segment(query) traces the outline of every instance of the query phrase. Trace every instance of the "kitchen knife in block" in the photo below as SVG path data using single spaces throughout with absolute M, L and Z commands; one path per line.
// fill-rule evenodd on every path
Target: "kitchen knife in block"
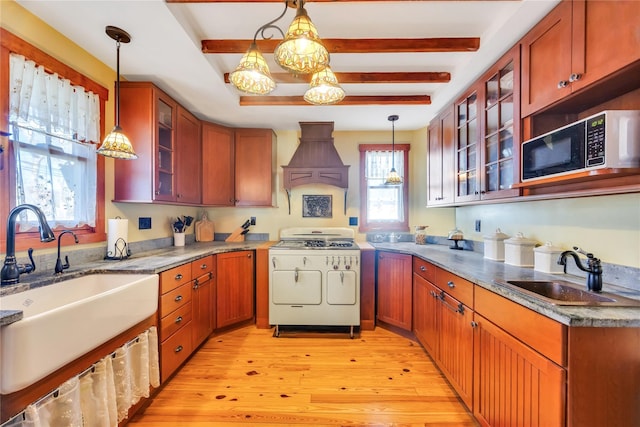
M 208 220 L 206 213 L 203 213 L 201 220 L 195 223 L 195 235 L 196 241 L 203 242 L 209 242 L 214 240 L 214 223 Z
M 241 226 L 236 229 L 232 232 L 230 236 L 225 239 L 226 242 L 243 242 L 245 239 L 245 235 L 248 231 L 248 229 L 246 229 Z

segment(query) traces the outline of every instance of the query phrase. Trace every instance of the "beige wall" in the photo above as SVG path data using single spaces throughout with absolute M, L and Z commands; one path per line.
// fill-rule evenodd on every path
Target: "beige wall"
M 455 208 L 426 209 L 426 127 L 412 132 L 396 131 L 396 142 L 411 144 L 410 157 L 410 225 L 429 225 L 429 235 L 444 235 L 457 224 L 471 240 L 481 241 L 483 235 L 499 227 L 509 235 L 520 232 L 541 242 L 550 241 L 562 247 L 580 246 L 602 258 L 606 262 L 640 268 L 640 195 L 634 194 L 547 201 L 513 203 Z M 343 211 L 343 190 L 329 186 L 306 186 L 293 188 L 291 214 L 288 214 L 286 195 L 282 187 L 282 166 L 288 163 L 298 143 L 298 131 L 277 131 L 278 142 L 278 208 L 214 208 L 206 209 L 210 219 L 214 221 L 217 232 L 230 232 L 251 216 L 257 217 L 257 224 L 251 232 L 269 233 L 271 239 L 277 239 L 280 228 L 294 226 L 348 226 L 348 217 L 359 215 L 359 156 L 357 147 L 358 143 L 389 143 L 390 132 L 334 132 L 335 144 L 344 163 L 350 165 L 346 215 Z M 76 69 L 111 90 L 116 75 L 112 65 L 102 63 L 12 1 L 0 1 L 0 23 L 5 28 Z M 129 237 L 131 242 L 170 236 L 169 220 L 178 215 L 199 215 L 204 209 L 190 207 L 113 203 L 113 160 L 106 159 L 106 218 L 118 216 L 130 219 Z M 302 218 L 301 203 L 303 194 L 329 194 L 333 196 L 333 219 Z M 107 104 L 105 129 L 110 130 L 113 125 L 113 95 Z M 137 221 L 140 216 L 152 217 L 152 230 L 137 230 Z M 482 233 L 473 232 L 475 219 L 482 220 Z

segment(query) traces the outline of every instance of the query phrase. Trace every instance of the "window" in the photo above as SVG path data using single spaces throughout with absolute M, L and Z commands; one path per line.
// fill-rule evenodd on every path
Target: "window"
M 6 218 L 11 208 L 19 204 L 28 203 L 41 207 L 53 229 L 73 229 L 82 243 L 104 241 L 104 160 L 96 156 L 96 144 L 101 138 L 105 100 L 109 94 L 106 89 L 4 30 L 0 29 L 2 38 L 2 53 L 0 65 L 9 77 L 7 87 L 0 91 L 1 128 L 10 132 L 11 136 L 4 140 L 4 167 L 0 169 L 0 217 Z M 19 226 L 15 244 L 18 250 L 40 246 L 37 229 L 37 222 L 30 211 L 25 210 L 18 219 Z M 6 235 L 2 229 L 0 239 L 4 242 Z M 27 53 L 31 58 L 22 57 L 21 52 Z
M 361 222 L 360 231 L 364 232 L 376 230 L 387 231 L 408 231 L 408 183 L 406 179 L 408 175 L 408 153 L 411 145 L 405 144 L 395 144 L 395 155 L 392 155 L 391 144 L 359 144 L 361 180 L 360 186 L 361 208 Z M 386 185 L 385 180 L 393 165 L 401 177 L 405 177 L 403 184 L 397 185 Z

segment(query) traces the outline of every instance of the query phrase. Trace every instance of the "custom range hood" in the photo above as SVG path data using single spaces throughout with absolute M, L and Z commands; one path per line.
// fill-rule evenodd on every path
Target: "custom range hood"
M 335 186 L 345 189 L 345 212 L 346 210 L 346 198 L 348 186 L 348 173 L 349 165 L 344 165 L 334 145 L 332 134 L 335 122 L 300 122 L 301 132 L 300 143 L 288 165 L 283 165 L 283 177 L 284 185 L 289 201 L 289 215 L 291 211 L 290 206 L 291 189 L 297 186 L 311 184 L 326 184 Z

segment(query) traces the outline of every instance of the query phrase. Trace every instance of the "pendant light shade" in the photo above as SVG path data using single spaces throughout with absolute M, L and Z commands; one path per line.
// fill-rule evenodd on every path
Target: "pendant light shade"
M 339 84 L 335 75 L 328 65 L 322 70 L 316 73 L 312 76 L 309 89 L 305 92 L 304 97 L 305 101 L 317 105 L 324 105 L 333 104 L 341 101 L 345 96 L 345 92 Z
M 403 180 L 401 176 L 399 176 L 395 168 L 395 128 L 394 123 L 399 119 L 399 115 L 389 115 L 388 120 L 392 122 L 392 167 L 385 181 L 385 185 L 399 185 L 403 183 Z
M 278 44 L 274 52 L 274 56 L 277 63 L 283 68 L 295 74 L 310 74 L 323 70 L 329 63 L 329 52 L 322 43 L 319 37 L 316 29 L 304 8 L 303 0 L 298 0 L 298 4 L 296 16 L 285 35 L 284 40 Z
M 229 75 L 229 79 L 234 86 L 239 90 L 250 94 L 265 95 L 269 93 L 275 89 L 276 84 L 271 75 L 267 64 L 263 56 L 254 41 L 242 58 L 240 63 L 236 69 Z
M 120 82 L 120 69 L 119 52 L 121 43 L 129 43 L 131 39 L 130 35 L 122 29 L 108 25 L 105 30 L 108 36 L 115 40 L 117 45 L 117 74 L 115 102 L 116 106 L 116 122 L 114 128 L 105 138 L 101 146 L 97 151 L 97 153 L 106 157 L 129 160 L 138 158 L 133 149 L 132 144 L 123 132 L 119 124 L 120 118 L 119 98 Z

